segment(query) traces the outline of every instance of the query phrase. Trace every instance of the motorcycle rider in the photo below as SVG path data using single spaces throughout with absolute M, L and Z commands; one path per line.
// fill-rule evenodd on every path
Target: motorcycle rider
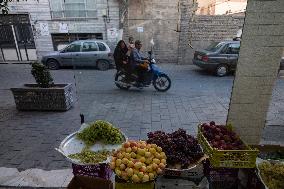
M 144 77 L 145 68 L 141 65 L 145 63 L 149 64 L 149 62 L 140 52 L 141 47 L 142 49 L 142 42 L 140 40 L 136 40 L 135 43 L 135 48 L 131 51 L 130 58 L 130 62 L 132 69 L 133 70 L 137 72 L 138 78 L 138 84 L 137 82 L 138 87 L 143 87 Z

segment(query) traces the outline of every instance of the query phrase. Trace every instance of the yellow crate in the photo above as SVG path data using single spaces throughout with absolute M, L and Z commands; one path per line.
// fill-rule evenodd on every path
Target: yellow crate
M 144 183 L 136 183 L 126 182 L 116 177 L 115 180 L 115 189 L 154 189 L 155 185 L 155 182 L 153 181 L 148 182 Z
M 216 149 L 211 147 L 211 146 L 203 134 L 201 130 L 201 125 L 199 125 L 198 128 L 198 140 L 202 147 L 203 147 L 204 153 L 208 155 L 209 156 L 210 164 L 214 167 L 235 168 L 255 168 L 256 164 L 256 159 L 259 152 L 259 150 L 250 148 L 249 146 L 245 144 L 247 148 L 247 150 L 218 150 Z

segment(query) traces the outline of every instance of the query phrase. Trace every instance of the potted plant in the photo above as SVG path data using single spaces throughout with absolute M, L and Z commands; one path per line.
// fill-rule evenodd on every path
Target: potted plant
M 31 110 L 54 111 L 66 111 L 71 108 L 74 102 L 73 95 L 72 84 L 54 84 L 50 73 L 48 69 L 43 65 L 37 62 L 32 64 L 32 68 L 31 73 L 35 79 L 36 84 L 24 84 L 24 86 L 20 88 L 11 88 L 12 94 L 13 92 L 17 110 Z

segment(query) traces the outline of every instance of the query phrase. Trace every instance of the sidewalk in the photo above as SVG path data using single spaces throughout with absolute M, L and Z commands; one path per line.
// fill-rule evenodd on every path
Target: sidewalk
M 169 132 L 179 128 L 185 128 L 191 135 L 196 135 L 198 123 L 202 122 L 215 121 L 219 123 L 225 123 L 229 105 L 233 76 L 229 76 L 221 78 L 210 75 L 191 65 L 161 65 L 162 69 L 172 78 L 172 88 L 166 93 L 158 93 L 152 88 L 137 90 L 123 91 L 116 88 L 113 82 L 114 69 L 105 72 L 81 69 L 75 70 L 67 69 L 52 71 L 55 82 L 61 83 L 66 82 L 76 84 L 78 100 L 73 108 L 66 112 L 17 112 L 10 88 L 19 86 L 23 83 L 33 83 L 34 81 L 30 73 L 30 65 L 0 64 L 0 186 L 64 187 L 66 187 L 72 177 L 71 164 L 66 161 L 59 153 L 54 150 L 66 136 L 80 128 L 80 113 L 84 113 L 86 122 L 101 119 L 108 120 L 118 127 L 131 139 L 146 139 L 147 131 L 162 130 Z M 274 90 L 265 128 L 263 134 L 263 143 L 284 145 L 284 77 L 279 77 Z M 284 76 L 281 71 L 280 75 Z
M 73 177 L 72 169 L 55 170 L 49 171 L 44 171 L 40 169 L 30 169 L 20 172 L 15 168 L 2 168 L 4 167 L 0 168 L 0 188 L 7 187 L 11 188 L 12 187 L 32 187 L 59 188 L 63 188 L 67 187 L 67 186 Z

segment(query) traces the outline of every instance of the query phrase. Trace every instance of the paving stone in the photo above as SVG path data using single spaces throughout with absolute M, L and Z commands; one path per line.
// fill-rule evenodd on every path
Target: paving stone
M 17 86 L 22 83 L 35 82 L 30 74 L 30 65 L 0 65 L 0 160 L 0 167 L 16 167 L 22 170 L 33 168 L 39 168 L 47 170 L 67 168 L 72 166 L 61 155 L 54 150 L 66 136 L 80 128 L 80 113 L 84 113 L 86 122 L 102 119 L 108 119 L 132 139 L 145 139 L 147 132 L 158 130 L 170 132 L 179 128 L 185 128 L 189 133 L 197 134 L 197 123 L 202 122 L 208 122 L 212 120 L 221 123 L 225 122 L 230 99 L 230 94 L 234 76 L 229 76 L 221 78 L 200 73 L 196 67 L 187 65 L 162 65 L 165 72 L 169 73 L 174 83 L 169 91 L 164 93 L 157 92 L 151 87 L 141 90 L 130 89 L 129 91 L 123 91 L 116 88 L 113 82 L 114 69 L 104 72 L 93 70 L 72 70 L 64 69 L 51 72 L 56 76 L 56 83 L 68 82 L 75 83 L 74 78 L 75 75 L 78 100 L 73 108 L 66 112 L 20 112 L 16 110 L 12 94 L 9 90 L 10 87 Z M 275 87 L 267 119 L 268 124 L 265 128 L 262 142 L 277 143 L 284 143 L 283 138 L 284 116 L 284 78 L 279 78 Z M 17 77 L 11 77 L 12 73 Z

